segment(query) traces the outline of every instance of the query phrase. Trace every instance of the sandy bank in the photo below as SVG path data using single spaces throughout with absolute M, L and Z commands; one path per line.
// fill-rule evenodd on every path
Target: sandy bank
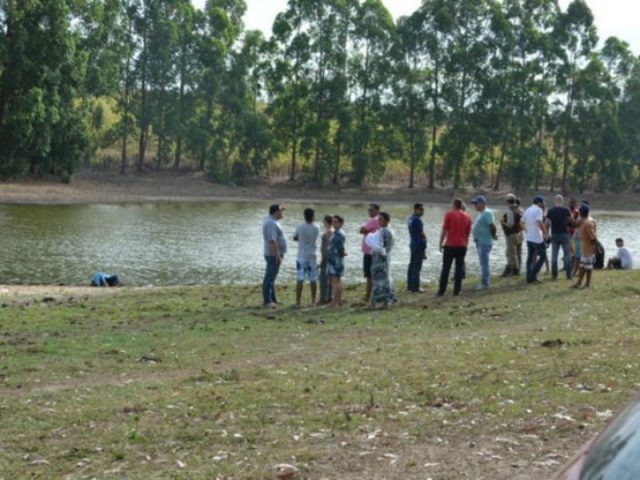
M 0 183 L 0 203 L 9 204 L 89 204 L 100 203 L 111 204 L 137 202 L 202 202 L 217 201 L 308 202 L 355 203 L 373 201 L 384 203 L 413 203 L 418 201 L 430 204 L 448 204 L 456 195 L 468 200 L 477 192 L 472 187 L 465 190 L 437 189 L 430 191 L 423 187 L 410 189 L 403 185 L 384 184 L 360 188 L 327 186 L 322 188 L 279 180 L 263 179 L 244 186 L 224 185 L 212 183 L 201 173 L 148 172 L 140 174 L 127 174 L 88 172 L 73 176 L 69 185 L 52 180 L 28 180 Z M 626 212 L 640 210 L 640 194 L 634 193 L 615 194 L 590 192 L 574 195 L 580 199 L 587 198 L 595 209 Z M 495 192 L 487 190 L 485 194 L 492 205 L 502 205 L 507 190 Z M 551 203 L 552 192 L 542 191 Z M 523 204 L 529 204 L 527 195 Z

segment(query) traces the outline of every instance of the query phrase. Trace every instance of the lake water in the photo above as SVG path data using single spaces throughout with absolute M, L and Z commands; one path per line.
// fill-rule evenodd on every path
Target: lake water
M 86 285 L 95 271 L 118 273 L 127 285 L 257 284 L 261 282 L 264 269 L 264 260 L 262 254 L 261 222 L 268 208 L 268 203 L 181 203 L 49 206 L 19 205 L 0 205 L 0 284 L 45 284 Z M 347 239 L 346 282 L 362 282 L 359 226 L 366 218 L 366 205 L 323 204 L 319 205 L 289 204 L 282 224 L 289 241 L 289 251 L 279 278 L 279 282 L 292 282 L 295 277 L 295 260 L 296 246 L 291 237 L 296 226 L 302 222 L 302 210 L 308 206 L 315 208 L 319 219 L 325 214 L 340 214 L 346 218 L 345 229 Z M 615 251 L 614 238 L 623 236 L 632 254 L 640 254 L 640 217 L 629 215 L 596 214 L 599 236 L 607 251 L 607 257 Z M 410 212 L 408 206 L 392 205 L 385 209 L 391 214 L 396 240 L 392 256 L 392 276 L 398 281 L 405 281 L 409 252 L 406 219 Z M 437 245 L 445 206 L 427 207 L 424 219 L 429 240 L 428 258 L 423 269 L 423 279 L 432 281 L 437 278 L 442 260 Z M 504 266 L 504 240 L 501 232 L 500 238 L 491 255 L 493 274 L 499 274 Z M 467 258 L 468 272 L 473 275 L 479 272 L 475 247 L 470 247 Z

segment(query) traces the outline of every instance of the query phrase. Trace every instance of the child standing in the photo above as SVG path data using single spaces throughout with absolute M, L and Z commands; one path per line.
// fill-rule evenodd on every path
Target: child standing
M 580 267 L 577 281 L 571 288 L 583 288 L 582 283 L 583 279 L 586 279 L 584 288 L 589 288 L 593 269 L 595 261 L 595 257 L 597 245 L 597 240 L 595 223 L 589 216 L 590 210 L 589 206 L 583 204 L 579 210 L 580 217 L 579 236 L 581 252 L 580 253 Z

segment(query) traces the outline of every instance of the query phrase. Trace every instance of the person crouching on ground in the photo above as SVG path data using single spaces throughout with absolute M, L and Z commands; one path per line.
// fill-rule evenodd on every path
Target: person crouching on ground
M 90 285 L 94 287 L 116 287 L 122 285 L 118 275 L 113 274 L 109 274 L 101 272 L 98 272 L 93 275 Z
M 379 303 L 382 308 L 387 308 L 389 304 L 396 301 L 395 294 L 391 283 L 390 274 L 390 253 L 393 246 L 393 232 L 389 229 L 390 215 L 386 212 L 380 212 L 379 217 L 379 222 L 380 228 L 377 232 L 367 235 L 366 241 L 372 252 L 372 265 L 371 269 L 373 281 L 370 306 L 374 307 Z
M 298 309 L 301 305 L 301 297 L 305 278 L 310 282 L 311 302 L 312 306 L 316 306 L 316 297 L 318 276 L 317 253 L 317 240 L 320 234 L 319 227 L 314 223 L 315 217 L 315 213 L 313 209 L 307 207 L 304 211 L 305 223 L 298 226 L 293 237 L 294 241 L 298 242 L 298 254 L 296 264 L 297 277 L 296 292 L 296 306 Z
M 616 256 L 610 258 L 607 264 L 607 269 L 623 269 L 625 270 L 633 268 L 633 262 L 631 254 L 628 249 L 624 245 L 624 240 L 621 238 L 617 238 L 615 242 L 618 249 Z
M 590 287 L 592 272 L 594 267 L 597 244 L 596 228 L 594 222 L 590 219 L 589 214 L 590 210 L 589 206 L 582 204 L 579 209 L 580 215 L 580 225 L 579 230 L 581 249 L 580 267 L 577 280 L 571 288 L 582 288 L 582 282 L 585 278 L 585 289 Z
M 328 306 L 333 307 L 341 306 L 342 301 L 342 292 L 343 288 L 341 279 L 344 274 L 344 258 L 346 255 L 345 247 L 346 237 L 342 230 L 344 219 L 340 216 L 336 215 L 332 217 L 332 224 L 334 232 L 329 244 L 327 266 L 327 273 L 331 279 L 332 295 L 332 299 Z

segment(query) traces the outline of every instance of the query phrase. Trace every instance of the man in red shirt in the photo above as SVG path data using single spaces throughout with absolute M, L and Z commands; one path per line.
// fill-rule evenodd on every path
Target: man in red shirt
M 463 204 L 462 199 L 456 198 L 453 203 L 453 209 L 449 211 L 445 215 L 439 244 L 440 249 L 443 253 L 443 264 L 440 279 L 439 289 L 437 295 L 441 297 L 445 293 L 447 286 L 450 272 L 453 261 L 455 260 L 454 289 L 453 295 L 458 295 L 461 290 L 465 258 L 467 251 L 468 241 L 472 226 L 471 218 L 466 212 L 462 210 Z

